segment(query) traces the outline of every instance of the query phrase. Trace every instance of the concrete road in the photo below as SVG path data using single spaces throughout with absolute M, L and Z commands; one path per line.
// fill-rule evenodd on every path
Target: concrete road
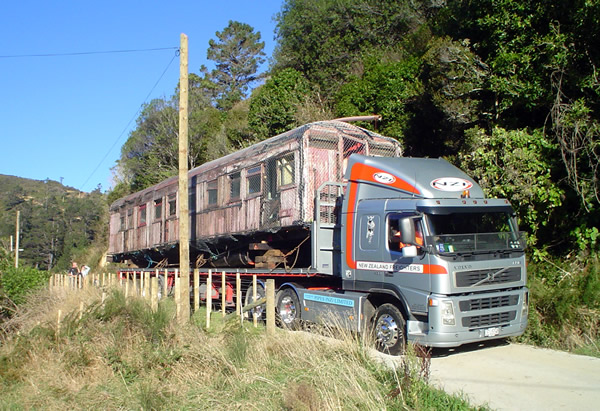
M 473 345 L 450 350 L 434 349 L 431 364 L 430 383 L 450 393 L 463 393 L 472 405 L 486 405 L 495 410 L 600 410 L 600 359 L 522 345 L 503 343 L 488 343 L 482 346 Z

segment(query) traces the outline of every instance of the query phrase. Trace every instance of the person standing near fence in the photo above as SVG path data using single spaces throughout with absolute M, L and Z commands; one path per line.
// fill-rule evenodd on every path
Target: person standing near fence
M 72 261 L 72 267 L 68 270 L 69 282 L 72 289 L 75 286 L 77 277 L 79 275 L 79 271 L 77 262 Z
M 80 276 L 81 275 L 84 279 L 87 276 L 90 270 L 90 267 L 86 265 L 83 265 L 81 268 Z

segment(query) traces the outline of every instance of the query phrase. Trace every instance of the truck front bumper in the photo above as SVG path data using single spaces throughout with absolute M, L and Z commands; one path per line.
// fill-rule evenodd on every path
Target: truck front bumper
M 528 289 L 524 287 L 519 289 L 494 293 L 488 293 L 453 296 L 432 295 L 428 315 L 428 322 L 408 321 L 407 339 L 412 342 L 431 347 L 455 347 L 465 344 L 522 335 L 527 325 L 528 305 Z

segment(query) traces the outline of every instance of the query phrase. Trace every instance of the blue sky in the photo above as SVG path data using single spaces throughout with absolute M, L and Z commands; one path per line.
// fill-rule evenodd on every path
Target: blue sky
M 39 180 L 51 179 L 89 193 L 100 184 L 105 192 L 111 185 L 113 167 L 130 132 L 135 126 L 135 120 L 143 103 L 153 98 L 168 98 L 173 95 L 179 76 L 179 57 L 174 57 L 183 32 L 189 37 L 189 72 L 198 73 L 202 64 L 212 67 L 212 62 L 206 60 L 207 42 L 234 20 L 249 24 L 261 33 L 267 56 L 271 57 L 274 46 L 274 15 L 281 10 L 282 0 L 228 0 L 218 1 L 187 0 L 154 1 L 21 0 L 1 2 L 0 12 L 0 173 Z M 60 54 L 171 48 L 166 50 L 126 53 L 67 55 Z M 33 57 L 48 54 L 56 56 Z

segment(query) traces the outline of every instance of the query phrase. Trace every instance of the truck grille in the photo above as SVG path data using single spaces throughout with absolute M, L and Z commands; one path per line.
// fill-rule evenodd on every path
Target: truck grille
M 497 284 L 515 282 L 519 281 L 521 278 L 521 267 L 511 267 L 500 273 L 501 274 L 493 275 L 502 269 L 499 268 L 457 272 L 455 273 L 456 279 L 456 287 L 469 287 L 477 284 L 482 286 L 486 286 L 492 284 Z
M 459 303 L 459 307 L 461 312 L 465 312 L 477 310 L 490 309 L 501 307 L 513 306 L 518 304 L 519 296 L 517 295 L 512 295 L 508 296 L 504 296 L 481 298 L 469 300 L 461 301 Z
M 484 327 L 495 326 L 508 323 L 516 318 L 516 311 L 510 311 L 508 312 L 498 313 L 476 316 L 471 316 L 462 318 L 462 326 L 470 328 L 477 328 Z

